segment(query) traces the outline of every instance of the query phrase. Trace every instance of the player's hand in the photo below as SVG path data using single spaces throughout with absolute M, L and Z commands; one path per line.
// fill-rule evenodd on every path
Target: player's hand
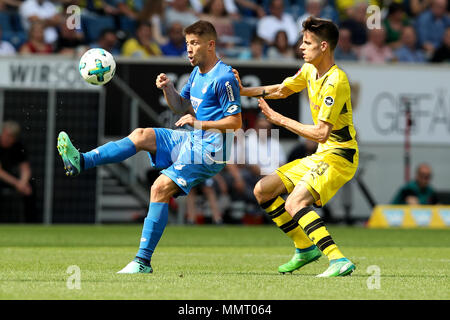
M 232 69 L 232 73 L 233 72 L 236 79 L 238 81 L 240 90 L 243 88 L 239 74 L 239 73 L 236 69 Z
M 262 112 L 267 118 L 270 122 L 276 125 L 281 126 L 281 121 L 283 117 L 282 115 L 274 111 L 267 103 L 263 98 L 259 98 L 258 101 L 258 105 L 260 108 Z
M 26 196 L 27 196 L 31 195 L 32 191 L 31 187 L 28 182 L 24 181 L 18 181 L 18 182 L 15 186 L 16 190 L 20 193 Z
M 195 127 L 196 118 L 190 114 L 186 114 L 178 120 L 175 124 L 175 126 L 181 127 L 185 125 L 189 125 L 193 127 Z
M 159 89 L 163 89 L 167 87 L 171 82 L 169 78 L 165 73 L 162 73 L 158 75 L 156 79 L 156 87 Z

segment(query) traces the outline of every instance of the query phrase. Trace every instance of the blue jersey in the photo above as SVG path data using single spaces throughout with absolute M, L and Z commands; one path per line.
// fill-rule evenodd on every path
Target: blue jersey
M 196 119 L 200 121 L 216 121 L 228 116 L 241 112 L 241 105 L 239 89 L 239 85 L 232 71 L 232 68 L 224 63 L 219 59 L 215 66 L 208 73 L 201 73 L 198 67 L 195 67 L 191 74 L 187 83 L 183 88 L 180 94 L 184 99 L 189 99 L 196 115 Z M 233 138 L 233 134 L 223 134 L 215 132 L 198 130 L 193 130 L 194 148 L 198 141 L 203 149 L 213 154 L 219 152 L 223 152 L 224 160 L 228 160 L 228 155 Z

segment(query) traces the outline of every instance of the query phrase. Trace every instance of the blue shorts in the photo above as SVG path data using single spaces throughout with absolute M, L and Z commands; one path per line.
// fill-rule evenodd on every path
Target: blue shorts
M 174 130 L 163 128 L 154 128 L 156 136 L 156 154 L 149 153 L 150 161 L 152 166 L 159 169 L 165 169 L 160 172 L 167 176 L 176 183 L 186 196 L 191 188 L 212 177 L 222 170 L 226 164 L 224 163 L 216 163 L 209 161 L 204 161 L 205 152 L 202 148 L 197 146 L 192 143 L 192 132 L 183 130 Z

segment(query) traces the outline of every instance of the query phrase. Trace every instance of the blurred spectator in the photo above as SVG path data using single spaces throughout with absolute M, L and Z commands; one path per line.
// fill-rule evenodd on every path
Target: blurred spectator
M 293 161 L 299 159 L 312 155 L 316 150 L 318 145 L 317 143 L 313 141 L 308 139 L 304 139 L 304 140 L 299 141 L 291 150 L 288 155 L 287 162 L 288 163 Z
M 175 21 L 170 27 L 168 33 L 169 40 L 167 44 L 166 44 L 161 47 L 162 53 L 166 56 L 178 56 L 180 57 L 186 54 L 187 51 L 185 39 L 183 32 L 183 28 L 181 24 Z
M 367 35 L 366 14 L 368 5 L 364 2 L 360 2 L 347 9 L 347 18 L 342 21 L 339 28 L 346 28 L 351 31 L 352 39 L 352 43 L 356 46 L 361 46 L 367 42 Z
M 392 201 L 392 204 L 402 204 L 415 205 L 420 204 L 424 205 L 429 204 L 437 204 L 438 202 L 437 194 L 430 184 L 432 176 L 432 170 L 430 166 L 426 163 L 422 163 L 417 167 L 416 172 L 415 180 L 411 181 L 400 188 Z
M 401 38 L 401 34 L 404 26 L 408 25 L 409 23 L 408 19 L 401 3 L 392 2 L 389 6 L 388 13 L 386 18 L 383 22 L 384 27 L 386 30 L 386 43 L 393 49 L 399 48 L 402 44 Z
M 4 11 L 17 12 L 19 8 L 23 1 L 19 0 L 0 0 L 0 11 Z
M 85 45 L 84 35 L 83 30 L 70 27 L 69 28 L 67 24 L 67 20 L 69 16 L 66 12 L 67 6 L 70 4 L 65 4 L 63 7 L 63 11 L 64 19 L 60 23 L 58 30 L 59 32 L 58 39 L 55 46 L 55 52 L 61 54 L 77 56 L 85 52 L 87 48 Z
M 298 30 L 301 32 L 303 24 L 304 21 L 311 16 L 318 18 L 322 18 L 321 17 L 320 15 L 323 8 L 323 0 L 306 0 L 305 3 L 305 13 L 298 18 L 297 21 Z
M 198 206 L 198 196 L 201 195 L 205 197 L 212 214 L 212 222 L 215 224 L 222 224 L 223 220 L 224 208 L 219 207 L 222 202 L 222 195 L 227 195 L 228 191 L 225 180 L 220 173 L 202 183 L 198 186 L 193 188 L 187 196 L 186 201 L 186 218 L 188 224 L 193 224 L 197 222 L 203 222 L 200 220 L 204 219 L 204 212 L 202 212 L 203 206 Z
M 234 19 L 238 19 L 240 18 L 240 14 L 239 9 L 236 4 L 237 1 L 233 0 L 223 0 L 224 5 L 224 9 L 226 12 L 227 16 Z M 208 1 L 200 0 L 190 0 L 191 7 L 194 9 L 197 14 L 200 14 L 204 12 L 204 8 L 208 5 Z M 246 3 L 250 1 L 244 0 L 240 0 Z
M 194 10 L 189 7 L 189 0 L 172 0 L 166 9 L 165 14 L 165 22 L 166 26 L 171 26 L 174 22 L 178 22 L 182 24 L 184 28 L 192 24 L 198 20 Z
M 271 0 L 270 5 L 270 15 L 265 16 L 258 21 L 257 28 L 257 35 L 266 41 L 269 45 L 274 43 L 276 33 L 281 30 L 285 31 L 288 37 L 288 41 L 291 46 L 297 42 L 299 35 L 299 30 L 292 15 L 292 14 L 284 12 L 284 4 L 283 0 Z
M 250 46 L 244 50 L 242 51 L 238 57 L 238 59 L 243 60 L 251 60 L 256 61 L 265 59 L 264 50 L 265 45 L 265 41 L 259 37 L 255 36 L 251 41 Z
M 16 50 L 13 45 L 9 42 L 5 40 L 1 40 L 2 38 L 2 30 L 0 27 L 0 56 L 14 55 L 16 54 Z
M 209 0 L 204 7 L 203 14 L 200 15 L 200 19 L 205 20 L 211 22 L 214 26 L 216 30 L 218 38 L 217 43 L 218 47 L 224 47 L 228 48 L 233 47 L 237 39 L 234 35 L 234 32 L 232 20 L 225 10 L 224 4 L 224 0 Z
M 258 180 L 260 175 L 266 175 L 271 173 L 286 162 L 286 155 L 282 146 L 279 141 L 278 137 L 273 137 L 272 134 L 273 125 L 261 113 L 257 118 L 254 127 L 253 135 L 251 131 L 246 133 L 245 145 L 242 149 L 242 145 L 237 147 L 238 154 L 237 155 L 238 164 L 244 164 L 256 175 Z
M 44 37 L 44 31 L 45 27 L 43 22 L 39 20 L 35 20 L 31 25 L 28 34 L 28 40 L 20 47 L 19 52 L 21 54 L 50 54 L 54 52 L 53 48 L 50 44 L 45 42 Z
M 386 40 L 386 32 L 384 28 L 374 29 L 369 30 L 368 41 L 366 44 L 361 47 L 359 54 L 359 60 L 372 63 L 382 63 L 392 61 L 395 57 L 390 47 L 386 45 L 385 38 Z
M 283 30 L 281 30 L 276 33 L 274 44 L 268 48 L 267 53 L 267 58 L 270 59 L 275 60 L 294 61 L 295 59 L 294 51 L 293 47 L 289 45 L 286 32 Z
M 280 166 L 286 162 L 286 155 L 282 146 L 277 138 L 272 136 L 272 125 L 262 114 L 258 116 L 255 122 L 254 128 L 246 130 L 245 135 L 242 131 L 236 132 L 236 139 L 231 154 L 230 159 L 233 163 L 227 164 L 224 174 L 230 192 L 232 212 L 243 214 L 258 215 L 261 219 L 264 215 L 253 194 L 253 190 L 256 184 L 262 175 L 267 175 L 272 173 Z
M 40 21 L 45 28 L 44 35 L 44 41 L 51 44 L 56 42 L 58 35 L 56 27 L 60 25 L 62 17 L 57 8 L 53 2 L 48 0 L 25 0 L 20 7 L 19 12 L 22 20 L 22 24 L 25 30 L 29 31 L 32 23 Z
M 235 3 L 240 7 L 240 11 L 243 12 L 243 15 L 248 17 L 248 16 L 252 15 L 256 17 L 261 18 L 265 16 L 266 14 L 264 7 L 253 0 L 235 0 Z
M 163 32 L 163 26 L 165 7 L 165 0 L 152 0 L 150 1 L 146 1 L 143 8 L 142 12 L 140 13 L 139 20 L 142 21 L 147 21 L 151 23 L 152 27 L 153 39 L 160 45 L 166 44 L 168 40 L 165 36 Z
M 409 0 L 409 14 L 414 17 L 417 16 L 427 9 L 430 5 L 432 1 L 433 0 Z
M 118 9 L 114 0 L 73 0 L 73 4 L 79 5 L 83 9 L 83 14 L 111 15 L 117 15 L 120 13 Z M 70 2 L 72 0 L 67 0 Z
M 117 9 L 118 9 L 120 14 L 130 19 L 135 21 L 138 20 L 139 14 L 143 9 L 144 5 L 144 0 L 134 0 L 130 1 L 126 0 L 116 0 L 117 5 Z M 155 0 L 150 0 L 153 1 Z
M 27 222 L 37 222 L 38 220 L 36 208 L 35 193 L 32 181 L 32 173 L 26 150 L 19 138 L 21 129 L 19 124 L 13 121 L 4 122 L 0 137 L 0 197 L 2 194 L 1 190 L 5 188 L 14 188 L 16 192 L 23 197 L 25 220 Z
M 357 61 L 358 57 L 354 49 L 354 47 L 351 40 L 352 35 L 350 30 L 346 28 L 340 28 L 339 33 L 339 39 L 334 54 L 335 59 L 338 61 Z
M 450 26 L 450 18 L 447 12 L 447 0 L 432 0 L 431 7 L 417 17 L 416 24 L 416 28 L 419 44 L 425 51 L 430 58 L 434 52 L 440 45 L 446 28 Z
M 405 26 L 402 31 L 401 40 L 401 46 L 394 52 L 397 60 L 401 62 L 420 63 L 426 62 L 426 58 L 424 52 L 420 49 L 417 48 L 417 40 L 415 30 L 412 26 Z
M 442 45 L 435 51 L 433 56 L 431 60 L 431 62 L 450 62 L 450 27 L 447 27 L 443 38 Z
M 114 29 L 104 29 L 100 34 L 100 35 L 96 42 L 91 44 L 90 47 L 93 48 L 102 48 L 109 52 L 114 56 L 117 56 L 121 54 L 118 43 L 118 38 Z
M 146 58 L 154 56 L 158 56 L 162 55 L 161 49 L 157 43 L 153 40 L 152 35 L 152 28 L 150 23 L 146 22 L 141 22 L 138 26 L 136 30 L 136 36 L 127 40 L 123 45 L 122 50 L 122 54 L 125 56 L 131 57 Z

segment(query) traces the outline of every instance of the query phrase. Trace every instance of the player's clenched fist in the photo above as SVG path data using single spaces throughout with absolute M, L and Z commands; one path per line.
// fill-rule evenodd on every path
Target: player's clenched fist
M 163 89 L 167 87 L 170 82 L 170 80 L 168 76 L 166 74 L 162 73 L 158 75 L 156 79 L 156 85 L 158 89 Z

